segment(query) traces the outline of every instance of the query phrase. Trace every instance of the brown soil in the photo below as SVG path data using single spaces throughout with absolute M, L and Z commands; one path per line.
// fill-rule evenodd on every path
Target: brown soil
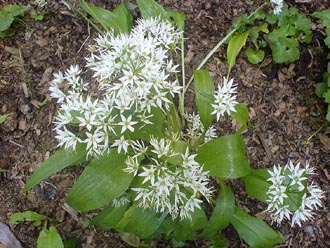
M 46 7 L 47 12 L 44 20 L 38 22 L 25 18 L 26 26 L 16 25 L 17 34 L 13 37 L 0 40 L 0 114 L 11 114 L 0 127 L 0 167 L 9 171 L 0 175 L 0 221 L 9 225 L 24 247 L 36 247 L 36 240 L 42 227 L 35 227 L 29 221 L 15 225 L 10 224 L 8 216 L 17 212 L 32 210 L 53 219 L 52 225 L 55 225 L 64 239 L 79 238 L 79 247 L 129 247 L 114 233 L 101 231 L 92 227 L 85 228 L 79 219 L 80 215 L 65 207 L 65 196 L 81 171 L 78 167 L 62 171 L 26 193 L 22 193 L 23 186 L 36 167 L 56 150 L 56 140 L 54 139 L 52 119 L 56 109 L 56 102 L 49 100 L 48 89 L 53 72 L 66 69 L 71 64 L 82 63 L 88 44 L 92 43 L 95 32 L 83 19 L 71 12 L 59 1 L 51 1 Z M 288 159 L 303 162 L 309 160 L 316 169 L 317 175 L 312 179 L 325 191 L 324 206 L 316 213 L 314 221 L 305 224 L 300 228 L 291 228 L 289 223 L 276 228 L 286 237 L 286 243 L 280 247 L 330 247 L 330 153 L 330 129 L 326 127 L 306 145 L 305 141 L 325 122 L 326 105 L 314 93 L 315 84 L 320 81 L 327 64 L 324 54 L 328 53 L 323 46 L 321 29 L 315 28 L 313 42 L 302 47 L 300 60 L 294 63 L 275 66 L 268 57 L 262 66 L 249 64 L 243 53 L 239 56 L 232 74 L 238 84 L 240 101 L 249 107 L 252 126 L 244 134 L 249 160 L 252 168 L 270 167 L 274 164 L 285 164 Z M 163 6 L 182 12 L 187 15 L 186 28 L 186 50 L 189 73 L 226 33 L 231 26 L 232 20 L 243 13 L 249 13 L 264 1 L 258 0 L 252 2 L 243 0 L 229 1 L 161 0 Z M 211 71 L 217 82 L 227 71 L 225 47 L 222 47 L 210 60 L 205 67 Z M 290 0 L 288 4 L 307 14 L 330 7 L 328 0 L 310 1 L 296 1 Z M 240 184 L 234 188 L 240 203 L 252 214 L 258 214 L 264 209 L 263 205 L 245 195 Z M 230 242 L 230 247 L 246 247 L 233 230 L 229 229 L 226 232 Z M 111 10 L 119 1 L 90 0 L 89 2 Z M 235 122 L 219 128 L 220 132 L 229 133 L 236 129 Z M 30 1 L 12 0 L 5 0 L 0 5 L 13 4 L 29 5 Z M 189 243 L 188 247 L 207 247 L 203 243 Z M 188 98 L 187 109 L 194 108 L 193 98 Z M 153 247 L 165 247 L 164 243 L 154 242 Z M 268 217 L 261 216 L 269 223 Z

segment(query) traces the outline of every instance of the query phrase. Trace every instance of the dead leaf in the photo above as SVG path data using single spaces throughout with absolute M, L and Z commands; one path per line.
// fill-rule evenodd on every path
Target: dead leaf
M 40 101 L 33 99 L 29 102 L 35 107 L 38 108 L 43 105 L 42 104 Z
M 49 82 L 52 76 L 53 69 L 54 68 L 50 67 L 46 69 L 43 74 L 39 84 L 42 85 L 46 84 L 45 83 Z

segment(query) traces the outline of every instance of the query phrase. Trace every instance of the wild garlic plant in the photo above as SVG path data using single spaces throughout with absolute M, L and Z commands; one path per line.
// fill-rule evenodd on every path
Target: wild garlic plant
M 145 125 L 153 125 L 154 110 L 160 111 L 165 115 L 174 104 L 173 100 L 182 88 L 174 75 L 178 67 L 170 57 L 181 37 L 181 33 L 172 24 L 159 18 L 139 19 L 130 34 L 123 34 L 116 36 L 111 32 L 99 36 L 96 40 L 96 44 L 90 47 L 91 55 L 86 58 L 87 66 L 93 73 L 93 77 L 97 83 L 99 95 L 94 97 L 89 91 L 90 85 L 84 81 L 81 69 L 76 65 L 71 67 L 64 73 L 60 72 L 56 74 L 50 89 L 52 98 L 56 98 L 60 106 L 55 121 L 56 138 L 60 141 L 58 146 L 63 147 L 69 151 L 75 151 L 78 143 L 86 144 L 87 158 L 97 157 L 106 154 L 111 156 L 110 148 L 116 147 L 118 153 L 123 153 L 127 155 L 125 171 L 143 179 L 141 187 L 131 189 L 137 193 L 134 200 L 139 202 L 139 206 L 146 208 L 152 208 L 161 213 L 168 212 L 174 220 L 178 216 L 182 219 L 189 218 L 195 208 L 200 208 L 202 195 L 207 201 L 213 191 L 209 185 L 209 172 L 203 170 L 203 166 L 195 161 L 196 154 L 188 147 L 180 152 L 174 150 L 173 145 L 180 139 L 186 140 L 199 138 L 205 130 L 197 114 L 191 113 L 186 115 L 187 129 L 179 133 L 171 133 L 167 129 L 165 137 L 159 138 L 152 135 L 143 139 L 134 139 L 134 133 L 142 130 Z M 236 87 L 231 80 L 224 79 L 215 95 L 212 114 L 216 115 L 217 120 L 226 113 L 235 112 L 236 98 Z M 205 140 L 207 141 L 217 137 L 215 127 L 211 127 L 206 131 Z M 144 157 L 147 163 L 140 163 L 139 157 Z M 176 157 L 175 163 L 169 159 Z
M 300 162 L 294 165 L 291 160 L 284 167 L 278 166 L 274 166 L 272 170 L 268 170 L 270 177 L 266 180 L 271 182 L 267 192 L 268 197 L 267 201 L 269 204 L 267 210 L 271 215 L 272 220 L 279 224 L 285 219 L 291 220 L 292 226 L 296 224 L 300 227 L 303 221 L 313 220 L 313 210 L 317 210 L 322 204 L 321 200 L 324 196 L 324 192 L 316 185 L 314 183 L 308 184 L 307 180 L 309 175 L 313 175 L 315 168 L 311 167 L 307 160 L 305 168 L 300 168 Z
M 66 167 L 88 161 L 87 165 L 68 195 L 66 202 L 78 211 L 85 212 L 103 208 L 89 223 L 105 229 L 114 229 L 137 241 L 134 245 L 139 247 L 139 238 L 148 240 L 163 237 L 173 240 L 176 244 L 191 239 L 205 238 L 211 241 L 216 247 L 225 245 L 226 239 L 218 233 L 231 224 L 242 238 L 252 246 L 267 247 L 283 242 L 283 237 L 263 221 L 248 214 L 235 203 L 235 195 L 225 179 L 243 179 L 248 194 L 269 205 L 267 210 L 275 222 L 280 223 L 293 214 L 292 223 L 301 225 L 302 221 L 311 219 L 310 211 L 320 204 L 324 193 L 313 184 L 307 186 L 307 176 L 313 173 L 313 169 L 301 169 L 290 164 L 283 169 L 276 167 L 272 170 L 254 170 L 250 167 L 246 154 L 242 132 L 248 128 L 249 114 L 247 107 L 237 101 L 238 82 L 228 76 L 240 51 L 232 49 L 242 47 L 247 38 L 241 35 L 235 36 L 229 41 L 227 52 L 229 73 L 215 84 L 208 71 L 200 69 L 217 49 L 235 33 L 235 28 L 222 39 L 194 71 L 190 80 L 186 82 L 184 59 L 184 26 L 185 16 L 181 13 L 164 9 L 153 0 L 136 0 L 142 16 L 133 26 L 133 18 L 123 2 L 112 13 L 81 0 L 81 7 L 102 25 L 106 31 L 100 34 L 90 46 L 85 68 L 74 64 L 64 72 L 55 73 L 50 89 L 50 96 L 58 100 L 59 108 L 54 120 L 56 136 L 61 148 L 38 168 L 24 187 L 27 191 L 46 177 Z M 219 136 L 218 128 L 224 116 L 231 116 L 241 127 L 233 134 Z M 186 92 L 193 81 L 196 103 L 196 112 L 186 112 L 184 105 Z M 282 1 L 269 1 L 268 5 L 274 7 L 273 14 L 280 15 L 283 6 Z M 180 54 L 182 64 L 176 62 Z M 255 230 L 256 236 L 248 230 Z M 107 18 L 114 20 L 109 23 Z

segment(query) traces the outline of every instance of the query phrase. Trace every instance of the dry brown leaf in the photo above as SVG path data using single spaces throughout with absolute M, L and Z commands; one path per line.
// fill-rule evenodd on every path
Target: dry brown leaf
M 42 85 L 46 84 L 45 83 L 49 82 L 52 76 L 53 69 L 54 68 L 50 67 L 46 69 L 43 74 L 39 84 Z
M 35 107 L 38 108 L 43 105 L 42 104 L 40 101 L 33 99 L 29 102 Z

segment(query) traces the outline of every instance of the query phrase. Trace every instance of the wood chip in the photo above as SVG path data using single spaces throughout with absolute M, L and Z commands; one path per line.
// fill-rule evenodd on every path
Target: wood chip
M 19 126 L 18 127 L 19 129 L 24 131 L 25 129 L 26 131 L 26 127 L 27 128 L 25 119 L 21 119 L 19 122 Z
M 186 62 L 184 63 L 189 63 L 194 56 L 194 52 L 193 52 L 190 50 L 189 49 L 184 60 Z
M 28 85 L 24 82 L 22 82 L 21 85 L 22 85 L 22 89 L 26 98 L 30 97 L 29 96 L 29 92 L 27 86 Z
M 323 134 L 319 134 L 319 138 L 321 142 L 325 147 L 326 149 L 330 151 L 330 139 L 327 135 Z
M 49 45 L 48 44 L 48 40 L 46 39 L 41 38 L 37 40 L 36 39 L 36 44 L 37 44 L 42 47 Z
M 13 55 L 14 55 L 18 56 L 19 54 L 19 49 L 12 47 L 5 46 L 4 49 L 5 51 Z

